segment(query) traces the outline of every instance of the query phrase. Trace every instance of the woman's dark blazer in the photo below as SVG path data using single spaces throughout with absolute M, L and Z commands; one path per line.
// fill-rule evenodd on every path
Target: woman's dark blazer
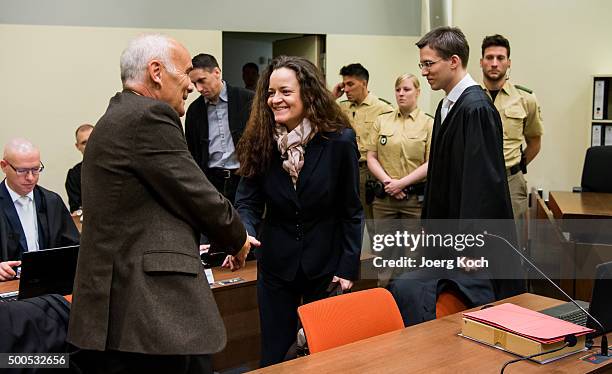
M 355 132 L 350 128 L 337 133 L 317 133 L 305 147 L 304 162 L 295 189 L 289 174 L 283 168 L 280 152 L 276 149 L 266 172 L 258 176 L 241 179 L 236 196 L 236 208 L 250 235 L 255 236 L 261 241 L 261 246 L 256 251 L 259 266 L 286 281 L 293 281 L 300 266 L 309 279 L 331 274 L 354 281 L 358 276 L 362 236 L 363 212 L 359 197 L 359 173 L 358 164 L 359 154 L 356 143 Z M 257 234 L 256 229 L 261 222 L 265 206 L 265 216 L 263 225 Z

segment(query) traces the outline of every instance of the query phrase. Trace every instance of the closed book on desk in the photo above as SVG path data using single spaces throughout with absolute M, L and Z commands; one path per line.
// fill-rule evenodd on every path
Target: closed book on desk
M 578 343 L 573 347 L 567 347 L 557 352 L 536 357 L 532 360 L 542 363 L 546 363 L 573 353 L 584 350 L 586 334 L 593 330 L 554 318 L 541 313 L 517 306 L 507 303 L 474 312 L 464 313 L 462 324 L 462 336 L 523 356 L 531 355 L 555 349 L 564 345 L 564 339 L 566 335 L 575 335 Z

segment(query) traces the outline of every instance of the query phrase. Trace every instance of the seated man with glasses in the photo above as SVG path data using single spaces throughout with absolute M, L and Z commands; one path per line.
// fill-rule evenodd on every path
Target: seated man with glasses
M 79 244 L 79 234 L 67 209 L 59 195 L 37 185 L 40 173 L 44 170 L 44 166 L 40 159 L 40 152 L 32 143 L 24 139 L 15 139 L 6 144 L 0 166 L 6 177 L 0 184 L 0 281 L 12 280 L 16 275 L 15 268 L 21 265 L 20 261 L 22 252 Z

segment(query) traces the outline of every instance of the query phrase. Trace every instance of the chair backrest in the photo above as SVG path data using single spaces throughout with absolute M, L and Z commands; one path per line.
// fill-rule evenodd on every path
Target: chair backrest
M 468 307 L 466 298 L 460 291 L 453 288 L 450 288 L 443 291 L 438 295 L 436 303 L 436 318 L 440 318 L 466 310 Z
M 588 149 L 586 153 L 583 169 L 581 184 L 582 190 L 584 192 L 612 192 L 612 173 L 610 172 L 612 169 L 612 146 L 596 146 Z
M 298 308 L 298 313 L 303 326 L 310 354 L 315 353 L 388 332 L 404 328 L 403 321 L 397 305 L 390 292 L 382 288 L 375 288 L 332 297 L 306 304 Z

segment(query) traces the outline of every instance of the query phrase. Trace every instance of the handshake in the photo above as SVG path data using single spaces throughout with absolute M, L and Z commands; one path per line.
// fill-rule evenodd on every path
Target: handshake
M 245 266 L 245 262 L 248 255 L 252 246 L 259 247 L 261 244 L 257 239 L 247 234 L 246 240 L 244 244 L 238 253 L 234 256 L 228 255 L 221 266 L 228 268 L 232 271 L 235 271 Z

